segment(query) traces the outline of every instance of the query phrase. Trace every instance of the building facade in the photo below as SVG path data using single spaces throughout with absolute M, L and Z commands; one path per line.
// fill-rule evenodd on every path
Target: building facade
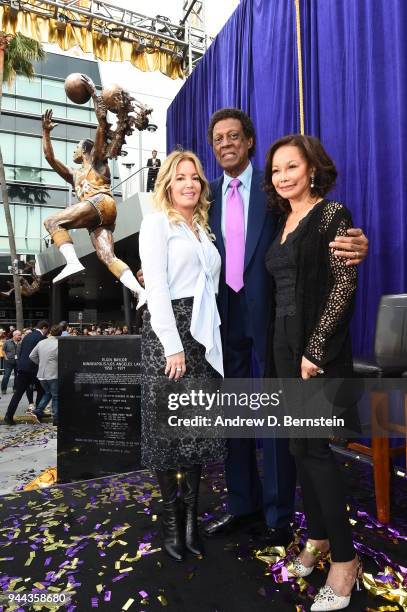
M 3 98 L 0 128 L 0 141 L 5 167 L 11 213 L 15 232 L 17 252 L 26 261 L 49 246 L 49 240 L 42 221 L 52 213 L 76 201 L 71 188 L 58 174 L 51 169 L 43 154 L 41 116 L 46 109 L 51 108 L 57 125 L 51 133 L 55 156 L 68 166 L 73 166 L 72 155 L 78 141 L 85 138 L 93 139 L 97 125 L 92 101 L 80 106 L 72 103 L 65 95 L 64 82 L 67 75 L 74 72 L 84 73 L 91 77 L 99 90 L 101 86 L 98 62 L 54 53 L 47 53 L 45 59 L 35 64 L 35 77 L 31 80 L 18 75 L 11 87 L 3 84 Z M 10 264 L 9 245 L 2 201 L 0 193 L 0 291 L 7 291 L 11 277 L 7 269 Z M 24 300 L 25 323 L 29 325 L 39 318 L 49 316 L 49 290 L 45 283 L 38 294 Z M 9 299 L 0 294 L 0 326 L 13 322 L 15 317 L 13 295 Z M 112 185 L 120 184 L 117 162 L 111 163 Z M 121 192 L 120 186 L 115 192 L 115 197 L 120 200 Z

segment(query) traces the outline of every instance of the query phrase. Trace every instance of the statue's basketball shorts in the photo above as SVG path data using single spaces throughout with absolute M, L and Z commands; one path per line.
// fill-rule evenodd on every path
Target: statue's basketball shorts
M 88 202 L 94 207 L 99 217 L 99 221 L 96 225 L 89 229 L 90 234 L 96 228 L 101 226 L 105 227 L 113 232 L 115 227 L 115 223 L 117 214 L 116 204 L 114 200 L 109 194 L 99 193 L 82 201 L 84 202 Z

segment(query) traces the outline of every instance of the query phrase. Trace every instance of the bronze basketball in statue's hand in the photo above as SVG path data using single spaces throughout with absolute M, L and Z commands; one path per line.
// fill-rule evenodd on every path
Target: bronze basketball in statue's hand
M 85 75 L 78 73 L 71 73 L 65 80 L 65 88 L 66 94 L 70 101 L 76 104 L 84 104 L 90 100 L 92 92 L 91 87 L 92 85 L 94 89 L 94 83 Z
M 106 106 L 108 110 L 116 114 L 122 105 L 123 101 L 123 90 L 118 84 L 113 84 L 103 88 L 101 95 L 102 99 Z

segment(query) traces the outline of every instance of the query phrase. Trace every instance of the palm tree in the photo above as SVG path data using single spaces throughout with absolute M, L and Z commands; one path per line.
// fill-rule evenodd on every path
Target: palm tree
M 1 119 L 2 97 L 3 82 L 7 81 L 11 85 L 17 73 L 29 78 L 33 77 L 35 73 L 33 65 L 34 61 L 41 59 L 46 55 L 40 43 L 18 33 L 14 35 L 0 32 L 0 121 Z M 8 194 L 2 153 L 0 145 L 0 183 L 9 240 L 15 300 L 16 314 L 16 327 L 21 330 L 24 324 L 20 282 L 17 265 L 18 261 L 16 248 L 14 231 L 9 204 Z

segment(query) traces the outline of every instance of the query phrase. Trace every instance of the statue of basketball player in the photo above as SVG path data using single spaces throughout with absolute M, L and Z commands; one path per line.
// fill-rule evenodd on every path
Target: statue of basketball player
M 77 256 L 68 229 L 88 228 L 92 243 L 98 257 L 119 280 L 139 298 L 139 304 L 144 301 L 144 290 L 138 282 L 128 265 L 115 256 L 113 234 L 116 217 L 116 204 L 112 194 L 108 156 L 112 146 L 110 124 L 106 121 L 107 109 L 101 97 L 97 96 L 95 87 L 91 79 L 82 74 L 82 81 L 93 98 L 98 124 L 94 141 L 86 139 L 79 142 L 73 154 L 73 161 L 81 165 L 79 169 L 71 169 L 55 158 L 50 136 L 51 132 L 57 124 L 53 122 L 52 110 L 46 110 L 42 118 L 44 155 L 51 167 L 75 189 L 79 202 L 45 219 L 44 224 L 53 241 L 66 261 L 65 267 L 53 280 L 54 284 L 84 269 Z M 118 112 L 118 127 L 114 133 L 118 139 L 121 120 Z M 124 125 L 122 132 L 129 127 Z
M 31 283 L 23 277 L 20 278 L 21 292 L 22 297 L 30 297 L 39 291 L 43 282 L 40 276 L 36 273 L 35 268 L 35 262 L 27 262 L 27 263 L 22 273 L 30 272 L 32 277 Z M 12 282 L 8 281 L 7 282 L 11 288 L 7 291 L 0 292 L 0 297 L 10 297 L 14 291 L 14 287 Z

